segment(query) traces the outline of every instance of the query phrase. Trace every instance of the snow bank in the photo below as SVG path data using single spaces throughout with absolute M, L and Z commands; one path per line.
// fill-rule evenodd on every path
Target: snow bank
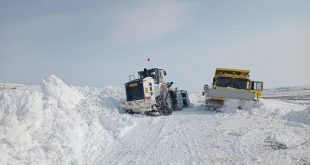
M 124 94 L 121 88 L 110 86 L 103 88 L 77 87 L 69 86 L 57 77 L 52 75 L 43 80 L 40 87 L 25 86 L 16 88 L 11 88 L 7 87 L 0 92 L 0 164 L 95 164 L 102 156 L 111 150 L 116 140 L 125 135 L 127 131 L 136 126 L 136 121 L 124 114 L 119 114 L 118 109 L 118 101 Z
M 58 106 L 60 106 L 64 108 L 73 108 L 78 104 L 80 100 L 84 98 L 84 97 L 78 90 L 71 86 L 70 88 L 68 85 L 67 85 L 60 79 L 53 75 L 50 75 L 52 76 L 48 76 L 45 80 L 43 80 L 41 85 L 42 89 L 42 92 L 44 96 L 44 98 L 50 102 L 54 102 L 58 104 Z
M 43 118 L 43 111 L 42 113 L 43 106 L 41 97 L 40 93 L 35 91 L 25 90 L 20 91 L 12 90 L 5 90 L 0 92 L 0 156 L 0 164 L 8 164 L 22 163 L 21 159 L 22 160 L 30 160 L 31 156 L 30 157 L 29 150 L 33 143 L 32 134 L 41 126 Z

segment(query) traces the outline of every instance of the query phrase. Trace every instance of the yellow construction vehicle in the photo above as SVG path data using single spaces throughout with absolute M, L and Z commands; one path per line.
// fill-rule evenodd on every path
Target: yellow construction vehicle
M 249 77 L 250 70 L 235 69 L 223 68 L 217 68 L 213 80 L 212 87 L 207 86 L 209 85 L 204 85 L 204 92 L 205 98 L 206 108 L 210 110 L 214 110 L 223 106 L 225 100 L 229 99 L 233 99 L 249 101 L 258 101 L 262 94 L 263 90 L 263 81 L 252 81 Z

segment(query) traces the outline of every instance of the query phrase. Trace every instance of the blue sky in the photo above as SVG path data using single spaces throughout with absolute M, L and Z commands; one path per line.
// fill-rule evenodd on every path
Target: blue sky
M 310 77 L 308 71 L 310 71 L 310 0 L 259 0 L 255 1 L 243 0 L 236 0 L 184 1 L 180 0 L 136 1 L 84 1 L 78 0 L 72 1 L 48 0 L 40 1 L 36 0 L 20 1 L 0 0 L 0 80 L 38 84 L 47 75 L 54 74 L 70 84 L 85 86 L 103 86 L 111 84 L 121 86 L 128 80 L 128 76 L 148 66 L 146 59 L 150 57 L 154 66 L 166 69 L 168 74 L 167 81 L 173 81 L 181 88 L 201 92 L 203 84 L 210 83 L 216 67 L 224 67 L 250 69 L 252 79 L 263 80 L 267 88 L 286 86 L 310 85 Z

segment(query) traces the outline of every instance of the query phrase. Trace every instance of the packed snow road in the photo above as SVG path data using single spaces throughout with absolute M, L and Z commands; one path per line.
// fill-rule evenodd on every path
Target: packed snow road
M 309 88 L 292 88 L 267 91 L 266 97 L 258 104 L 246 104 L 242 110 L 238 110 L 238 101 L 230 100 L 220 112 L 206 111 L 202 105 L 203 99 L 199 94 L 191 93 L 190 98 L 193 106 L 182 111 L 176 111 L 170 116 L 151 117 L 142 115 L 130 115 L 119 112 L 119 101 L 124 96 L 123 89 L 110 86 L 105 88 L 77 87 L 67 85 L 60 79 L 55 76 L 50 76 L 41 82 L 41 86 L 0 82 L 0 164 L 115 164 L 310 164 L 310 109 L 308 101 Z M 294 100 L 283 100 L 283 98 L 294 98 Z M 302 97 L 302 102 L 297 100 Z
M 193 162 L 196 153 L 199 149 L 193 142 L 191 137 L 193 136 L 194 130 L 190 130 L 197 124 L 200 124 L 201 120 L 197 114 L 189 114 L 189 116 L 186 116 L 178 111 L 171 116 L 157 117 L 149 117 L 145 118 L 141 121 L 137 127 L 136 127 L 123 138 L 121 139 L 119 144 L 115 146 L 112 150 L 100 163 L 115 164 L 147 164 L 151 162 L 159 164 L 180 162 L 185 163 Z M 192 118 L 194 122 L 190 122 L 187 118 Z
M 309 127 L 303 128 L 292 126 L 284 120 L 277 120 L 276 114 L 271 116 L 263 110 L 260 112 L 258 109 L 245 112 L 244 111 L 234 112 L 210 112 L 206 111 L 201 107 L 197 107 L 181 111 L 175 112 L 170 116 L 153 118 L 151 117 L 145 117 L 140 121 L 139 125 L 126 134 L 112 150 L 101 160 L 99 164 L 174 164 L 238 164 L 242 163 L 247 164 L 291 164 L 309 162 L 310 145 L 309 138 L 310 132 Z M 257 113 L 264 113 L 266 114 L 261 116 Z M 282 144 L 286 148 L 281 148 Z

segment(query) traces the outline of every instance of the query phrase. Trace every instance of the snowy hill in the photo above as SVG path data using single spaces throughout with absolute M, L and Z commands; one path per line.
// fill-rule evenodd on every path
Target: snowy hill
M 32 85 L 0 82 L 0 164 L 310 164 L 310 109 L 309 104 L 310 88 L 289 88 L 268 90 L 260 103 L 239 111 L 234 100 L 228 102 L 221 112 L 206 111 L 202 105 L 203 97 L 194 93 L 190 94 L 190 98 L 194 106 L 181 111 L 174 112 L 171 116 L 157 117 L 149 117 L 142 115 L 130 115 L 119 112 L 119 100 L 123 98 L 124 92 L 122 88 L 110 86 L 101 88 L 69 86 L 55 76 L 50 76 L 42 81 L 41 85 Z

